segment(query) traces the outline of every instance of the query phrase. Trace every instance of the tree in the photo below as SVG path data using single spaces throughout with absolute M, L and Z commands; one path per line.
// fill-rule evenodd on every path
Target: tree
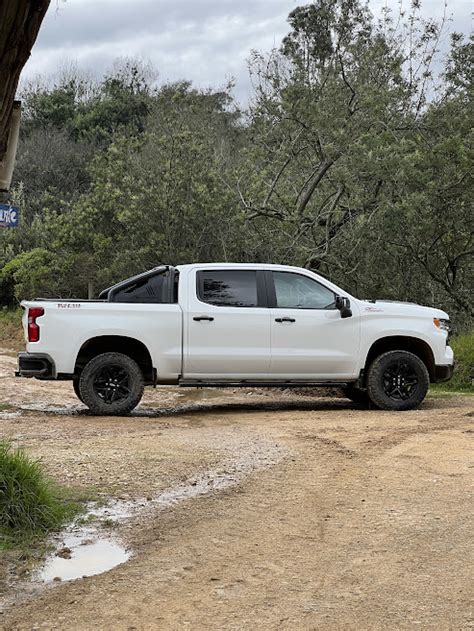
M 31 91 L 26 98 L 26 115 L 19 155 L 15 193 L 24 209 L 25 220 L 18 230 L 0 233 L 0 267 L 5 264 L 8 272 L 0 278 L 0 290 L 8 304 L 33 289 L 26 281 L 34 264 L 39 266 L 32 276 L 36 292 L 45 295 L 58 294 L 64 297 L 94 295 L 98 289 L 163 261 L 171 263 L 234 258 L 251 260 L 253 253 L 243 232 L 245 228 L 235 195 L 226 183 L 235 164 L 234 153 L 242 135 L 239 111 L 235 109 L 228 91 L 198 91 L 187 82 L 166 85 L 155 91 L 120 89 L 110 96 L 109 85 L 119 86 L 112 75 L 94 90 L 86 90 L 89 98 L 63 98 L 61 84 Z M 127 108 L 140 115 L 120 122 L 120 116 Z M 148 111 L 144 113 L 135 105 L 146 101 Z M 63 118 L 64 102 L 72 115 Z M 103 117 L 104 107 L 112 115 Z M 25 256 L 32 249 L 35 256 Z
M 106 285 L 162 262 L 173 263 L 225 258 L 235 246 L 233 211 L 235 215 L 235 200 L 223 177 L 230 147 L 238 132 L 236 125 L 238 114 L 227 109 L 230 99 L 226 92 L 201 92 L 184 83 L 164 86 L 156 93 L 145 131 L 140 135 L 115 135 L 113 142 L 93 160 L 90 169 L 92 179 L 90 191 L 73 204 L 71 211 L 58 216 L 54 223 L 53 246 L 65 258 L 73 257 L 83 291 L 87 283 L 90 289 Z
M 289 17 L 291 29 L 279 50 L 266 57 L 255 52 L 250 65 L 255 84 L 255 98 L 251 106 L 247 142 L 242 151 L 235 186 L 249 224 L 261 234 L 261 248 L 269 260 L 303 265 L 324 273 L 360 296 L 412 300 L 445 306 L 469 317 L 473 313 L 467 297 L 472 276 L 472 212 L 469 200 L 472 184 L 468 173 L 470 126 L 472 55 L 457 36 L 446 74 L 434 86 L 430 68 L 444 24 L 421 18 L 416 2 L 406 20 L 391 17 L 389 11 L 377 22 L 359 0 L 320 0 L 294 10 Z
M 356 0 L 320 0 L 313 4 L 295 9 L 288 18 L 293 29 L 283 42 L 281 52 L 274 52 L 269 59 L 254 54 L 252 69 L 256 80 L 256 99 L 251 111 L 250 145 L 240 178 L 239 189 L 242 203 L 250 218 L 264 217 L 281 226 L 275 229 L 286 232 L 289 245 L 285 256 L 296 256 L 304 264 L 317 269 L 326 268 L 330 261 L 329 255 L 339 233 L 347 230 L 361 219 L 369 217 L 390 198 L 393 183 L 394 151 L 418 125 L 417 112 L 418 104 L 423 101 L 426 89 L 424 81 L 439 31 L 431 22 L 425 25 L 421 36 L 425 41 L 417 76 L 403 72 L 407 59 L 391 22 L 377 25 L 367 9 Z
M 450 312 L 458 329 L 472 323 L 470 291 L 473 284 L 472 147 L 472 45 L 455 34 L 445 73 L 430 82 L 430 64 L 442 26 L 420 19 L 416 1 L 405 25 L 387 15 L 377 22 L 357 0 L 320 0 L 290 13 L 290 31 L 279 50 L 268 57 L 253 55 L 254 98 L 245 118 L 234 104 L 229 90 L 195 90 L 187 80 L 154 88 L 146 68 L 129 61 L 97 82 L 69 74 L 48 86 L 30 86 L 22 96 L 25 106 L 13 194 L 24 210 L 20 228 L 0 232 L 0 303 L 8 304 L 33 294 L 85 297 L 114 282 L 162 262 L 234 260 L 304 265 L 323 273 L 358 297 L 400 299 L 440 306 Z
M 423 113 L 423 125 L 409 154 L 410 168 L 405 170 L 403 185 L 404 195 L 397 203 L 392 217 L 387 217 L 383 231 L 388 243 L 392 244 L 427 277 L 431 289 L 437 298 L 466 316 L 474 318 L 474 309 L 471 296 L 474 283 L 474 216 L 472 204 L 474 193 L 472 170 L 474 133 L 472 126 L 473 92 L 467 77 L 472 75 L 474 55 L 474 41 L 465 42 L 455 34 L 452 39 L 452 48 L 447 63 L 444 87 Z M 409 225 L 409 229 L 401 229 L 403 225 Z

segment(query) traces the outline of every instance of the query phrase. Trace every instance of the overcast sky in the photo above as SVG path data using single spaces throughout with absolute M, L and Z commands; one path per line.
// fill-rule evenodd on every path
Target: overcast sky
M 232 77 L 236 82 L 235 94 L 241 102 L 247 102 L 250 87 L 246 62 L 251 50 L 268 51 L 279 44 L 288 30 L 287 17 L 292 8 L 307 2 L 299 0 L 52 0 L 30 59 L 23 72 L 22 80 L 29 80 L 39 74 L 46 78 L 57 73 L 60 68 L 74 63 L 82 70 L 99 77 L 112 67 L 114 60 L 120 57 L 137 57 L 152 63 L 159 74 L 159 82 L 189 78 L 198 87 L 221 87 Z M 467 33 L 470 28 L 470 0 L 448 0 L 448 13 L 454 17 L 449 29 Z M 424 16 L 443 15 L 444 0 L 424 0 L 423 9 Z M 371 9 L 377 14 L 384 3 L 397 8 L 396 0 L 370 0 Z M 444 48 L 449 45 L 446 37 Z

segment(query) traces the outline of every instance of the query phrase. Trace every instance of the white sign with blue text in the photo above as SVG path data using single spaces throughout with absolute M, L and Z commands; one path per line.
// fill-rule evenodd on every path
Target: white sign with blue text
M 19 208 L 12 206 L 8 204 L 0 204 L 0 228 L 7 227 L 11 227 L 15 228 L 19 226 Z

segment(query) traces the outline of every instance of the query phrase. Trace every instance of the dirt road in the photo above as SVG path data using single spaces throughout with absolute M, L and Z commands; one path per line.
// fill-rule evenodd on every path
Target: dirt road
M 341 398 L 311 398 L 284 392 L 187 391 L 162 388 L 149 392 L 136 415 L 125 418 L 99 418 L 86 415 L 67 384 L 12 379 L 13 354 L 0 355 L 0 433 L 42 458 L 51 475 L 60 481 L 121 498 L 154 497 L 164 490 L 206 476 L 234 476 L 232 484 L 222 490 L 205 493 L 122 523 L 116 530 L 132 551 L 131 560 L 104 574 L 56 585 L 26 598 L 17 585 L 18 602 L 0 614 L 1 629 L 306 629 L 465 629 L 474 627 L 472 607 L 472 550 L 473 397 L 429 398 L 420 410 L 398 414 L 363 410 Z M 4 571 L 4 597 L 12 597 Z

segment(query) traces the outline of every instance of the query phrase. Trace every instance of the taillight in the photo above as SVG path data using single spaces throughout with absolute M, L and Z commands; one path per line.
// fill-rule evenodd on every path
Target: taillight
M 38 342 L 40 338 L 40 330 L 39 325 L 36 323 L 36 319 L 44 314 L 44 309 L 40 307 L 28 308 L 28 342 Z

